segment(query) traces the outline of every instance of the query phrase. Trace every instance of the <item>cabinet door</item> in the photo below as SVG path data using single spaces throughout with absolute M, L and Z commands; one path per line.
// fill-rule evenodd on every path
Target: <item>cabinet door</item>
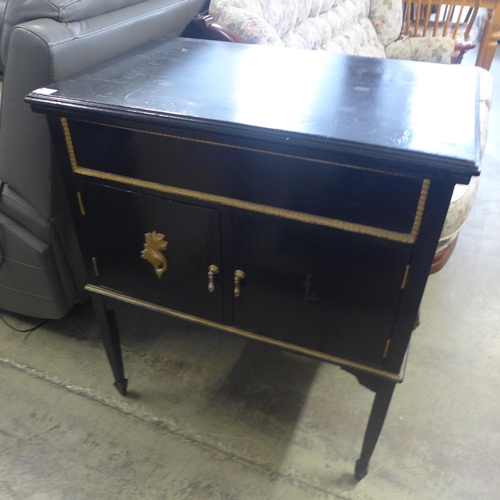
M 208 267 L 215 264 L 220 270 L 219 212 L 186 204 L 91 183 L 84 182 L 80 188 L 91 240 L 87 246 L 90 253 L 87 258 L 95 258 L 99 275 L 96 279 L 96 284 L 163 306 L 218 322 L 222 321 L 222 306 L 221 273 L 215 274 L 213 292 L 209 291 Z M 140 256 L 145 247 L 145 234 L 154 231 L 163 235 L 167 246 L 162 252 L 166 259 L 166 271 L 158 278 L 154 265 Z
M 368 243 L 354 235 L 337 231 L 315 231 L 313 225 L 310 229 L 300 229 L 277 222 L 239 215 L 233 217 L 234 243 L 234 271 L 240 270 L 245 273 L 239 296 L 234 297 L 234 323 L 239 327 L 255 331 L 289 343 L 375 365 L 382 365 L 387 341 L 390 337 L 402 291 L 401 287 L 410 257 L 409 251 L 398 249 L 384 243 Z

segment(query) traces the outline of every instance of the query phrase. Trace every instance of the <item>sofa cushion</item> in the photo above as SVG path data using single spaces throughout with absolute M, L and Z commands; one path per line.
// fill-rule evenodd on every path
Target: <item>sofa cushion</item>
M 450 64 L 455 48 L 455 42 L 452 38 L 444 37 L 407 37 L 393 42 L 385 47 L 387 57 L 395 59 L 411 60 L 415 61 Z
M 379 57 L 385 57 L 384 45 L 380 40 L 369 16 L 374 3 L 378 17 L 383 17 L 383 3 L 389 0 L 294 0 L 283 2 L 276 0 L 211 0 L 210 13 L 215 22 L 233 31 L 247 43 L 271 45 L 305 49 L 320 49 L 332 52 Z M 390 36 L 383 31 L 387 38 Z

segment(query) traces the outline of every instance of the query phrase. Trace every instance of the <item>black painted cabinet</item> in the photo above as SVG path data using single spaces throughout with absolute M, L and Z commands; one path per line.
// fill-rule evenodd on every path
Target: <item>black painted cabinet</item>
M 409 343 L 438 241 L 455 185 L 479 174 L 477 75 L 474 68 L 464 68 L 458 81 L 455 68 L 426 64 L 197 40 L 176 39 L 159 41 L 47 88 L 33 91 L 27 98 L 35 111 L 47 114 L 54 142 L 55 161 L 61 166 L 88 272 L 88 285 L 118 390 L 125 395 L 127 387 L 113 305 L 117 301 L 161 312 L 339 365 L 376 394 L 355 476 L 364 478 L 396 384 L 402 381 Z M 438 129 L 432 120 L 437 108 L 448 111 L 439 115 Z

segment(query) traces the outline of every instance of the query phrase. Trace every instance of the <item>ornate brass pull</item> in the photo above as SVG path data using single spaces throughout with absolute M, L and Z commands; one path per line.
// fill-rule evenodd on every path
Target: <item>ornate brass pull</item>
M 145 238 L 144 249 L 141 253 L 141 257 L 151 263 L 155 269 L 155 273 L 159 279 L 167 269 L 167 260 L 162 252 L 166 249 L 168 242 L 164 240 L 164 235 L 155 231 L 145 234 Z
M 219 273 L 219 268 L 215 265 L 211 265 L 209 266 L 208 277 L 208 289 L 209 293 L 214 292 L 215 287 L 214 282 L 214 275 Z
M 245 274 L 244 272 L 240 270 L 236 270 L 234 274 L 234 296 L 239 298 L 240 294 L 240 281 L 245 278 Z

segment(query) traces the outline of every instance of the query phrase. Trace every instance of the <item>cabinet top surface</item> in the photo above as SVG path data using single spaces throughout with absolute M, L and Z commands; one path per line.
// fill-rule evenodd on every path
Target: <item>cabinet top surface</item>
M 174 125 L 181 128 L 230 133 L 236 135 L 299 145 L 306 140 L 315 148 L 330 150 L 342 145 L 367 155 L 389 154 L 423 161 L 445 169 L 451 165 L 466 174 L 477 174 L 479 159 L 477 80 L 475 68 L 331 54 L 320 51 L 299 50 L 179 38 L 158 41 L 73 77 L 57 82 L 49 88 L 57 90 L 49 95 L 34 90 L 27 99 L 36 110 L 64 115 L 68 111 Z

